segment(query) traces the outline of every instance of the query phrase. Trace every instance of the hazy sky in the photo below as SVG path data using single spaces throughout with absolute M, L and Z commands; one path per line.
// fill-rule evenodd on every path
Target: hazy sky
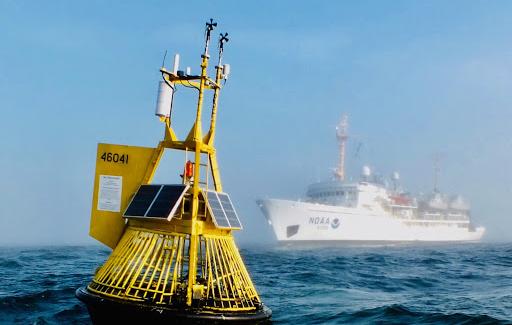
M 153 115 L 161 62 L 165 50 L 182 55 L 182 64 L 198 72 L 205 20 L 213 16 L 219 23 L 216 33 L 228 31 L 231 38 L 225 49 L 225 62 L 232 64 L 232 74 L 220 98 L 218 154 L 225 190 L 230 193 L 242 217 L 246 230 L 236 235 L 242 244 L 274 240 L 271 232 L 254 201 L 260 197 L 300 198 L 310 182 L 329 179 L 337 158 L 334 128 L 343 112 L 349 115 L 352 138 L 348 151 L 349 174 L 356 177 L 364 163 L 385 176 L 398 169 L 405 187 L 415 192 L 432 189 L 432 155 L 437 152 L 442 154 L 441 190 L 460 193 L 471 200 L 475 223 L 488 227 L 487 239 L 512 240 L 511 198 L 512 194 L 512 2 L 508 1 L 223 1 L 211 1 L 198 6 L 185 1 L 5 1 L 0 1 L 0 149 L 0 244 L 27 244 L 94 243 L 87 235 L 92 193 L 96 146 L 98 142 L 150 146 L 156 146 L 162 135 L 162 126 Z M 194 111 L 193 94 L 183 89 L 177 93 L 175 112 Z M 156 179 L 162 181 L 179 172 L 169 167 L 166 160 Z M 177 128 L 182 136 L 190 125 L 187 120 Z

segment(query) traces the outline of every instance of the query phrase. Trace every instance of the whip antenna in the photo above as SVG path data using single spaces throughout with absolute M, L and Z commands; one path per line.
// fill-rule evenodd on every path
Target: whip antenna
M 167 49 L 164 54 L 162 64 L 162 69 L 165 65 L 165 61 L 167 53 Z

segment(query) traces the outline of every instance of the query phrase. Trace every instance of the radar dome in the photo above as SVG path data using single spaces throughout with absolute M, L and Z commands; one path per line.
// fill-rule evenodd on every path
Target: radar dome
M 450 203 L 450 208 L 454 209 L 455 210 L 468 210 L 470 209 L 470 205 L 467 200 L 465 200 L 462 196 L 458 195 L 454 197 L 453 197 Z
M 368 177 L 371 175 L 371 170 L 369 166 L 365 165 L 364 167 L 363 165 L 362 172 L 362 176 L 367 178 Z

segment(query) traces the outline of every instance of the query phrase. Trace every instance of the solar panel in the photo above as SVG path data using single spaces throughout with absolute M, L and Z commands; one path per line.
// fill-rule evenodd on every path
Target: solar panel
M 213 220 L 215 224 L 218 228 L 242 228 L 241 224 L 235 211 L 231 201 L 228 195 L 224 193 L 220 193 L 213 191 L 205 191 L 208 205 Z
M 228 194 L 222 193 L 218 193 L 218 196 L 228 221 L 232 229 L 233 228 L 242 228 L 241 222 L 240 221 Z
M 222 228 L 230 228 L 230 226 L 228 221 L 223 210 L 216 192 L 212 191 L 208 191 L 206 192 L 207 196 L 207 199 L 210 210 L 212 217 L 213 220 L 217 227 Z
M 154 218 L 170 220 L 180 203 L 189 186 L 179 184 L 181 185 L 141 185 L 141 186 L 130 203 L 124 214 L 125 217 Z
M 155 218 L 168 218 L 178 205 L 186 187 L 185 185 L 163 185 L 162 189 L 161 189 L 156 198 L 145 215 L 146 217 Z
M 139 189 L 133 198 L 125 212 L 124 216 L 132 216 L 143 217 L 150 206 L 156 197 L 161 188 L 161 185 L 141 185 Z

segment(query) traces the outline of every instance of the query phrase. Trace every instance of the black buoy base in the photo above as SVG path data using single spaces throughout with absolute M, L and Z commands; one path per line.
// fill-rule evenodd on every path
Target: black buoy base
M 85 288 L 80 288 L 76 290 L 76 297 L 86 304 L 93 324 L 108 324 L 124 322 L 130 324 L 134 323 L 151 324 L 215 324 L 228 322 L 235 323 L 268 324 L 272 313 L 269 308 L 263 305 L 257 310 L 253 312 L 221 312 L 215 313 L 197 309 L 175 309 L 167 307 L 140 303 L 107 297 L 101 296 L 91 292 Z

